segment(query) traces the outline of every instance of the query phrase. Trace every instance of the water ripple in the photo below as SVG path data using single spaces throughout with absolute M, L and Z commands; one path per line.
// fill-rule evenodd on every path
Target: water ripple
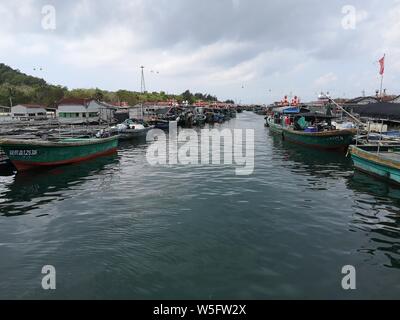
M 249 113 L 244 113 L 236 119 L 224 124 L 220 128 L 255 128 L 255 173 L 249 176 L 235 176 L 234 166 L 225 165 L 168 166 L 152 167 L 146 161 L 147 143 L 125 143 L 120 146 L 118 156 L 110 157 L 36 173 L 14 174 L 9 170 L 0 176 L 0 247 L 1 261 L 0 298 L 161 298 L 241 299 L 288 298 L 396 298 L 400 289 L 395 283 L 400 269 L 400 190 L 362 174 L 353 172 L 351 161 L 340 154 L 318 152 L 288 144 L 264 129 L 262 117 Z M 51 297 L 39 288 L 41 266 L 51 263 L 57 267 L 58 290 Z M 340 289 L 341 267 L 348 263 L 358 268 L 359 290 L 350 296 Z

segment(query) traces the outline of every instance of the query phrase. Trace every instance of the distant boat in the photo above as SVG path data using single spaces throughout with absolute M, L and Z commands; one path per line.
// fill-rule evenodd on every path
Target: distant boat
M 118 136 L 103 138 L 83 138 L 63 139 L 55 141 L 34 140 L 22 139 L 0 139 L 0 147 L 3 149 L 7 156 L 18 171 L 23 171 L 38 168 L 70 164 L 83 161 L 102 156 L 115 153 L 118 145 Z
M 110 128 L 110 133 L 113 134 L 118 134 L 120 140 L 127 140 L 146 137 L 147 134 L 150 130 L 155 128 L 156 127 L 152 126 L 145 122 L 141 120 L 131 119 L 127 119 L 122 124 L 118 124 L 118 125 Z
M 352 145 L 349 149 L 355 168 L 370 175 L 385 179 L 400 185 L 400 144 L 382 146 L 376 145 L 365 145 L 359 146 Z
M 207 119 L 206 115 L 202 114 L 196 114 L 194 118 L 194 125 L 198 125 L 200 126 L 205 124 Z
M 170 123 L 172 125 L 176 124 L 177 125 L 180 118 L 178 116 L 177 120 L 170 120 L 172 121 L 162 119 L 150 120 L 149 123 L 151 125 L 156 129 L 158 129 L 168 131 L 170 127 Z

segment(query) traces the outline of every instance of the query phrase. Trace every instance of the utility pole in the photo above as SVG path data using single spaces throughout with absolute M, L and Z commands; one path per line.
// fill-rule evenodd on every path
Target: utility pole
M 139 67 L 141 68 L 141 92 L 143 95 L 146 91 L 145 81 L 144 74 L 144 66 Z M 142 120 L 144 120 L 143 101 L 142 103 L 141 101 L 141 110 Z
M 8 89 L 9 93 L 10 109 L 14 106 L 13 105 L 12 97 L 14 93 L 13 89 L 10 87 Z
M 145 93 L 146 92 L 146 88 L 144 74 L 144 66 L 139 67 L 141 68 L 141 93 Z

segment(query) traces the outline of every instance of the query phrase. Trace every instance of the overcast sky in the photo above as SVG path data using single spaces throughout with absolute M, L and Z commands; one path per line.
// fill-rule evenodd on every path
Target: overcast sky
M 75 88 L 80 87 L 113 90 L 121 89 L 140 90 L 140 66 L 145 65 L 147 90 L 180 93 L 187 89 L 216 95 L 221 99 L 231 98 L 248 103 L 270 103 L 289 93 L 300 95 L 303 101 L 314 99 L 321 90 L 330 91 L 333 96 L 359 97 L 364 89 L 370 95 L 379 87 L 378 60 L 386 53 L 387 57 L 384 87 L 391 93 L 400 93 L 400 1 L 365 0 L 361 1 L 279 0 L 74 0 L 69 1 L 45 0 L 0 0 L 0 61 L 26 73 L 41 77 L 49 82 Z M 46 4 L 55 8 L 55 20 L 51 9 Z M 44 69 L 34 71 L 35 66 Z

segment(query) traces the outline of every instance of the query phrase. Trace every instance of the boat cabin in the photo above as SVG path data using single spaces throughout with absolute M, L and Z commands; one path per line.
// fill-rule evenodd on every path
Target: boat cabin
M 287 122 L 289 125 L 293 126 L 294 131 L 295 130 L 307 132 L 317 132 L 335 130 L 336 128 L 332 125 L 332 121 L 335 117 L 332 116 L 314 112 L 309 112 L 307 113 L 298 113 L 292 116 Z

